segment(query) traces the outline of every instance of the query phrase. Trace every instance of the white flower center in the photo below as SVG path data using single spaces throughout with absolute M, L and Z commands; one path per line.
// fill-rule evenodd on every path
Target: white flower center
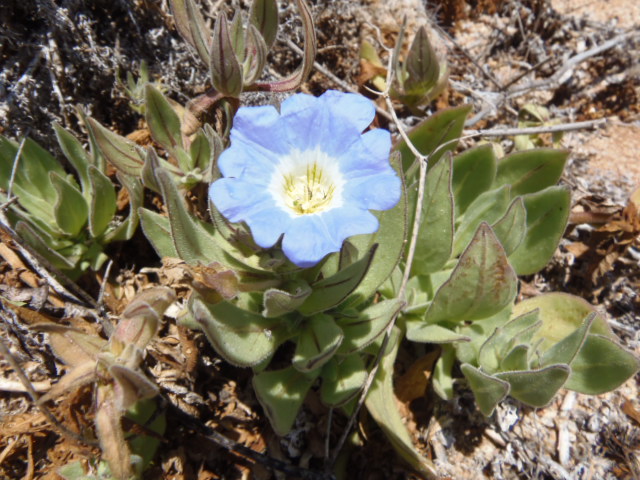
M 277 204 L 292 216 L 316 214 L 341 206 L 344 181 L 336 160 L 317 148 L 305 151 L 294 150 L 287 155 L 281 158 L 273 173 L 270 183 L 270 190 Z

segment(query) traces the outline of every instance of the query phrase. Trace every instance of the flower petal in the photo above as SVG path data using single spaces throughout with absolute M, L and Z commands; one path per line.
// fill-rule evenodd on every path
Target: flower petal
M 229 221 L 234 222 L 244 221 L 251 216 L 253 212 L 263 210 L 266 208 L 275 206 L 272 196 L 265 189 L 257 188 L 255 184 L 234 178 L 221 178 L 210 185 L 209 191 L 209 195 L 213 203 L 216 207 Z
M 361 135 L 359 141 L 352 143 L 349 149 L 343 152 L 339 158 L 341 170 L 346 179 L 362 176 L 365 176 L 380 172 L 394 172 L 389 164 L 389 155 L 391 147 L 391 137 L 389 132 L 383 129 L 375 129 Z
M 245 220 L 249 226 L 253 237 L 256 244 L 263 248 L 268 248 L 272 247 L 289 227 L 293 219 L 289 214 L 277 207 L 272 208 L 265 208 L 264 210 L 253 212 L 250 217 Z
M 362 121 L 357 114 L 355 115 L 349 112 L 338 103 L 336 96 L 329 96 L 326 102 L 322 100 L 325 94 L 321 97 L 314 97 L 302 94 L 290 97 L 281 104 L 281 119 L 282 129 L 288 133 L 291 149 L 296 149 L 301 151 L 312 150 L 319 146 L 328 156 L 338 156 L 354 142 L 358 140 L 362 129 L 359 125 Z M 339 92 L 334 92 L 340 96 L 347 95 Z
M 352 179 L 348 180 L 345 184 L 343 194 L 344 204 L 352 205 L 369 210 L 387 210 L 392 208 L 397 204 L 400 199 L 402 186 L 400 180 L 393 170 L 389 169 L 390 171 Z
M 328 90 L 318 98 L 324 103 L 323 108 L 328 110 L 342 117 L 350 123 L 360 133 L 371 124 L 375 116 L 375 106 L 373 102 L 362 95 L 351 93 L 346 93 L 333 90 Z
M 328 230 L 321 215 L 305 215 L 294 218 L 289 227 L 285 232 L 282 244 L 283 250 L 288 259 L 298 266 L 305 268 L 316 264 L 326 255 L 340 250 L 342 242 L 336 240 Z
M 360 234 L 370 234 L 376 232 L 379 226 L 378 219 L 367 210 L 350 205 L 347 205 L 327 212 L 322 215 L 324 223 L 328 231 L 333 236 L 336 243 L 341 246 L 345 239 L 352 236 Z

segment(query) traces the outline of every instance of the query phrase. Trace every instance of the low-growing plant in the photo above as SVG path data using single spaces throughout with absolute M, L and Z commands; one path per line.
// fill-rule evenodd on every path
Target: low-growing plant
M 165 417 L 152 399 L 158 394 L 158 388 L 139 368 L 147 346 L 157 333 L 160 321 L 166 309 L 176 299 L 172 288 L 156 287 L 140 292 L 123 311 L 113 332 L 108 340 L 85 333 L 77 329 L 56 324 L 41 324 L 34 327 L 38 331 L 47 333 L 50 345 L 56 356 L 68 366 L 69 370 L 47 394 L 40 398 L 40 402 L 47 402 L 84 386 L 93 385 L 95 390 L 95 428 L 102 454 L 101 461 L 95 463 L 92 474 L 79 462 L 65 466 L 58 473 L 67 480 L 90 480 L 105 479 L 126 480 L 139 477 L 152 460 L 159 443 L 158 438 L 148 434 L 129 434 L 124 431 L 121 422 L 123 417 L 144 426 L 148 432 L 162 436 L 165 428 Z
M 0 135 L 0 204 L 16 198 L 7 208 L 7 216 L 11 225 L 26 242 L 52 265 L 73 278 L 90 268 L 97 271 L 107 259 L 104 249 L 111 242 L 129 240 L 138 226 L 137 210 L 142 204 L 142 186 L 138 178 L 118 172 L 117 177 L 128 193 L 129 201 L 129 214 L 125 220 L 118 216 L 117 192 L 106 172 L 106 163 L 93 142 L 90 154 L 71 133 L 58 125 L 54 126 L 59 145 L 69 163 L 74 169 L 77 176 L 69 174 L 58 160 L 32 140 L 27 138 L 20 144 Z

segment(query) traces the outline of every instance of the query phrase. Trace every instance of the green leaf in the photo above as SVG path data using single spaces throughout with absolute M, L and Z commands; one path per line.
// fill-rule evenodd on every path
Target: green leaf
M 456 360 L 456 352 L 451 345 L 444 344 L 442 347 L 442 353 L 434 367 L 432 379 L 432 385 L 435 393 L 444 400 L 451 400 L 454 395 L 454 389 L 452 373 L 453 367 Z
M 442 269 L 451 256 L 454 232 L 454 208 L 451 188 L 452 162 L 451 156 L 447 155 L 442 159 L 429 171 L 426 182 L 426 190 L 423 202 L 423 214 L 419 228 L 418 239 L 416 246 L 412 268 L 414 274 L 425 275 Z
M 507 372 L 495 374 L 497 378 L 508 382 L 511 388 L 510 395 L 520 401 L 528 405 L 535 407 L 544 407 L 549 403 L 557 392 L 565 383 L 572 370 L 566 365 L 559 364 L 546 367 L 542 369 L 531 371 Z
M 500 364 L 500 371 L 518 371 L 527 370 L 530 368 L 529 363 L 530 345 L 516 345 L 504 358 Z
M 462 217 L 458 220 L 459 224 L 456 229 L 453 248 L 453 255 L 456 256 L 466 247 L 480 224 L 484 222 L 491 224 L 498 221 L 507 211 L 511 202 L 509 186 L 503 186 L 503 187 L 485 192 L 478 196 L 470 206 Z
M 403 174 L 401 169 L 399 155 L 392 154 L 390 162 L 402 182 L 402 195 L 397 205 L 390 210 L 373 212 L 379 222 L 379 228 L 374 234 L 349 237 L 349 242 L 363 255 L 368 255 L 375 244 L 379 246 L 367 273 L 351 296 L 357 298 L 360 302 L 368 300 L 392 273 L 399 262 L 404 251 L 408 227 L 407 215 L 408 209 L 406 187 Z
M 323 369 L 322 375 L 322 384 L 320 389 L 321 399 L 324 404 L 328 406 L 335 407 L 343 405 L 356 397 L 361 390 L 367 377 L 366 365 L 361 356 L 357 355 L 350 355 L 340 360 L 335 357 L 331 359 Z M 332 371 L 332 378 L 327 378 L 326 371 Z
M 142 230 L 159 257 L 162 258 L 167 257 L 178 258 L 178 254 L 171 238 L 171 229 L 168 218 L 157 213 L 141 207 L 138 211 L 140 217 Z
M 225 301 L 212 305 L 204 302 L 198 298 L 194 298 L 190 305 L 191 312 L 195 319 L 201 326 L 203 331 L 212 345 L 221 356 L 230 363 L 237 366 L 255 366 L 273 354 L 279 345 L 287 339 L 288 333 L 283 319 L 267 319 L 259 315 L 240 308 L 231 303 Z
M 508 305 L 504 309 L 491 317 L 470 324 L 458 326 L 457 332 L 462 335 L 468 336 L 472 340 L 469 342 L 460 342 L 453 345 L 455 349 L 457 359 L 462 363 L 468 363 L 474 366 L 480 366 L 479 362 L 480 352 L 487 342 L 493 335 L 496 329 L 503 326 L 508 323 L 511 313 L 512 305 Z
M 88 167 L 92 164 L 87 153 L 80 142 L 75 136 L 55 122 L 53 126 L 59 145 L 65 156 L 77 173 L 79 178 L 83 193 L 88 202 L 90 193 Z
M 422 321 L 407 321 L 407 327 L 406 338 L 411 341 L 415 342 L 441 344 L 445 343 L 464 342 L 469 342 L 471 339 L 467 336 L 458 334 L 456 332 L 442 326 L 433 324 L 426 324 Z
M 87 120 L 87 124 L 96 141 L 102 155 L 117 169 L 125 174 L 140 177 L 143 164 L 143 160 L 138 153 L 136 144 L 112 132 L 90 117 Z
M 403 66 L 408 75 L 404 81 L 402 86 L 405 93 L 402 100 L 409 105 L 415 105 L 420 103 L 424 98 L 428 96 L 429 90 L 436 85 L 440 76 L 440 67 L 436 53 L 431 45 L 425 26 L 421 26 L 416 34 L 414 38 Z
M 243 84 L 248 86 L 252 85 L 260 78 L 267 60 L 268 49 L 261 35 L 253 25 L 249 25 L 247 29 L 246 42 L 247 57 L 243 65 Z
M 200 58 L 205 64 L 209 64 L 209 56 L 208 43 L 211 38 L 211 33 L 206 26 L 202 16 L 192 0 L 170 0 L 171 9 L 177 29 L 182 37 L 195 48 Z
M 584 319 L 592 313 L 596 315 L 590 328 L 590 333 L 612 336 L 611 331 L 605 319 L 598 314 L 595 308 L 582 298 L 561 292 L 554 292 L 527 299 L 515 305 L 512 315 L 517 316 L 539 309 L 539 317 L 543 324 L 534 337 L 533 342 L 542 341 L 539 347 L 541 352 L 545 352 L 580 328 L 583 324 Z
M 426 323 L 438 323 L 443 321 L 456 322 L 475 320 L 489 317 L 499 312 L 514 300 L 517 289 L 517 277 L 507 260 L 502 247 L 490 228 L 486 223 L 482 222 L 469 246 L 462 254 L 450 278 L 439 288 L 425 317 Z
M 290 286 L 289 291 L 272 288 L 266 290 L 263 295 L 264 307 L 262 315 L 267 318 L 275 318 L 293 312 L 301 306 L 312 291 L 308 284 L 300 282 Z
M 210 170 L 213 159 L 212 154 L 212 149 L 208 137 L 201 128 L 197 133 L 189 148 L 190 157 L 195 168 L 199 168 L 201 172 L 206 172 Z M 206 180 L 210 182 L 210 179 Z
M 365 276 L 368 270 L 377 248 L 375 244 L 369 251 L 367 255 L 330 277 L 324 279 L 312 285 L 313 291 L 298 310 L 304 315 L 308 316 L 328 310 L 342 303 L 356 288 Z
M 381 301 L 370 306 L 364 310 L 356 317 L 346 317 L 337 319 L 337 323 L 344 333 L 344 340 L 338 349 L 338 353 L 343 354 L 349 354 L 365 348 L 383 333 L 390 323 L 402 308 L 404 306 L 404 302 L 398 299 L 390 299 Z
M 501 159 L 498 164 L 497 173 L 494 184 L 494 188 L 504 185 L 511 185 L 512 196 L 514 197 L 540 191 L 557 183 L 561 175 L 568 156 L 568 152 L 551 149 L 536 149 L 514 153 Z
M 91 187 L 91 194 L 89 218 L 89 226 L 92 236 L 95 238 L 101 235 L 107 228 L 112 220 L 117 208 L 115 190 L 109 178 L 101 172 L 95 166 L 91 165 L 88 169 L 89 179 Z
M 519 247 L 510 255 L 509 260 L 518 275 L 527 275 L 535 273 L 544 267 L 552 257 L 563 234 L 568 220 L 570 205 L 570 194 L 568 189 L 564 187 L 550 187 L 542 191 L 524 196 L 524 201 L 527 212 L 527 232 Z
M 435 165 L 444 153 L 455 150 L 462 131 L 466 117 L 471 109 L 470 104 L 443 110 L 429 117 L 421 122 L 408 133 L 409 139 L 421 154 L 429 157 L 429 167 Z M 394 150 L 401 152 L 403 169 L 405 173 L 415 161 L 415 157 L 405 142 L 401 140 L 394 146 Z
M 210 51 L 210 79 L 215 89 L 226 96 L 234 97 L 238 97 L 242 90 L 243 83 L 241 67 L 235 54 L 231 40 L 227 18 L 224 13 L 220 13 L 217 17 L 214 26 L 213 35 L 213 39 Z
M 216 261 L 226 265 L 224 254 L 214 235 L 205 229 L 202 223 L 189 213 L 182 197 L 171 177 L 170 173 L 163 169 L 155 171 L 155 177 L 161 189 L 163 198 L 167 208 L 169 220 L 171 227 L 171 235 L 178 257 L 188 263 L 201 262 L 206 264 Z
M 250 22 L 260 33 L 268 49 L 272 47 L 276 38 L 278 26 L 278 8 L 276 0 L 254 0 L 251 6 L 250 15 Z
M 470 387 L 473 392 L 480 411 L 486 416 L 490 416 L 499 402 L 501 401 L 509 394 L 510 386 L 508 382 L 487 374 L 469 364 L 462 364 L 460 368 L 468 382 Z
M 301 66 L 287 78 L 274 82 L 258 83 L 254 85 L 255 89 L 262 91 L 281 92 L 296 90 L 309 75 L 313 67 L 318 45 L 312 15 L 310 10 L 304 0 L 295 0 L 302 21 L 304 34 L 304 39 L 303 60 Z
M 429 478 L 438 478 L 433 464 L 416 450 L 396 405 L 396 400 L 393 390 L 393 367 L 398 350 L 399 342 L 399 331 L 395 328 L 388 345 L 388 352 L 384 354 L 374 381 L 366 398 L 365 404 L 368 411 L 383 431 L 399 455 L 419 472 Z
M 129 198 L 129 214 L 125 220 L 113 230 L 109 230 L 105 236 L 104 243 L 109 243 L 113 241 L 121 241 L 128 240 L 132 237 L 136 230 L 139 222 L 138 211 L 142 204 L 143 200 L 143 188 L 141 182 L 136 178 L 118 172 L 116 175 L 119 181 L 127 190 Z
M 566 364 L 570 365 L 582 348 L 593 323 L 596 317 L 596 313 L 592 311 L 584 320 L 581 326 L 572 333 L 545 351 L 540 361 L 540 366 L 547 366 L 553 364 Z
M 298 336 L 296 350 L 292 362 L 293 367 L 303 372 L 309 372 L 323 366 L 336 352 L 344 337 L 342 330 L 335 322 L 331 316 L 324 314 L 320 314 L 309 318 Z
M 176 152 L 176 148 L 182 148 L 181 122 L 177 114 L 169 102 L 161 92 L 155 88 L 152 84 L 148 83 L 145 87 L 145 98 L 146 112 L 145 116 L 149 129 L 154 140 L 170 153 L 175 156 Z
M 50 176 L 51 182 L 57 193 L 57 198 L 54 207 L 54 215 L 57 223 L 61 230 L 70 236 L 74 236 L 78 235 L 85 225 L 88 219 L 88 206 L 82 194 L 77 188 L 64 178 L 54 172 L 50 172 Z
M 475 199 L 482 193 L 489 190 L 495 178 L 497 169 L 497 162 L 494 149 L 490 143 L 473 148 L 467 150 L 454 158 L 453 163 L 453 169 L 452 188 L 455 201 L 456 217 L 462 215 Z
M 491 227 L 505 250 L 507 256 L 514 252 L 524 238 L 527 231 L 526 220 L 526 209 L 522 197 L 517 197 L 511 204 L 504 216 L 495 222 Z
M 261 372 L 255 375 L 253 379 L 253 384 L 256 396 L 263 407 L 275 432 L 282 436 L 287 434 L 292 427 L 299 410 L 310 388 L 320 371 L 315 371 L 311 375 L 303 373 L 291 367 L 280 370 Z
M 511 350 L 519 344 L 523 344 L 530 345 L 535 334 L 541 326 L 542 322 L 539 318 L 538 309 L 510 320 L 503 325 L 497 327 L 481 346 L 478 355 L 478 363 L 487 373 L 493 373 L 499 370 L 502 363 Z
M 591 395 L 597 395 L 611 391 L 617 388 L 635 374 L 640 367 L 639 358 L 623 348 L 611 338 L 597 334 L 589 334 L 576 358 L 571 362 L 571 375 L 564 388 Z

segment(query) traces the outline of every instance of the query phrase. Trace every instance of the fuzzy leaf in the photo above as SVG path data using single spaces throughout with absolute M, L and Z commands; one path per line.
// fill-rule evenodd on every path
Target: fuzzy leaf
M 267 319 L 257 314 L 239 308 L 233 304 L 225 301 L 213 305 L 205 303 L 198 298 L 194 298 L 190 310 L 211 343 L 219 354 L 230 363 L 237 366 L 255 366 L 273 354 L 278 346 L 287 339 L 286 325 L 281 318 L 275 319 Z
M 568 220 L 570 205 L 570 193 L 566 187 L 550 187 L 542 191 L 524 196 L 524 201 L 527 212 L 527 232 L 519 247 L 510 255 L 509 260 L 518 275 L 526 275 L 535 273 L 544 267 L 552 257 L 563 234 Z
M 57 198 L 54 207 L 54 214 L 57 224 L 62 231 L 71 236 L 77 236 L 86 224 L 88 219 L 89 209 L 84 197 L 80 191 L 72 184 L 68 180 L 51 171 L 50 176 L 51 182 L 55 189 L 57 194 Z
M 311 12 L 304 0 L 295 0 L 299 12 L 302 20 L 304 35 L 304 41 L 303 60 L 301 66 L 290 76 L 282 80 L 274 82 L 257 83 L 254 87 L 258 90 L 262 91 L 279 92 L 284 92 L 297 89 L 304 82 L 311 72 L 317 51 L 317 41 Z
M 296 350 L 291 364 L 298 370 L 304 372 L 309 372 L 317 369 L 323 366 L 327 361 L 331 359 L 342 342 L 344 336 L 342 331 L 330 315 L 320 314 L 312 317 L 308 320 L 297 340 Z
M 485 191 L 489 190 L 495 178 L 497 169 L 497 162 L 494 149 L 491 144 L 485 144 L 465 151 L 453 159 L 453 169 L 452 188 L 455 200 L 456 217 L 464 214 L 466 210 L 477 197 Z
M 640 369 L 640 363 L 637 357 L 623 348 L 612 339 L 606 336 L 595 334 L 589 334 L 578 354 L 571 364 L 571 375 L 564 388 L 591 395 L 596 395 L 608 392 L 617 388 L 635 374 Z
M 149 83 L 145 87 L 146 120 L 153 139 L 172 155 L 176 156 L 176 148 L 182 148 L 181 122 L 177 114 L 169 102 L 162 93 Z
M 517 277 L 507 261 L 502 247 L 490 228 L 486 223 L 482 222 L 469 246 L 462 254 L 451 276 L 437 291 L 425 318 L 426 323 L 438 323 L 443 321 L 456 322 L 475 320 L 489 317 L 497 313 L 511 303 L 515 297 L 517 288 Z
M 542 341 L 539 347 L 540 351 L 545 352 L 580 328 L 585 318 L 594 312 L 596 315 L 590 328 L 590 333 L 608 336 L 613 336 L 605 319 L 598 314 L 594 307 L 585 300 L 576 296 L 559 292 L 554 292 L 527 299 L 515 305 L 513 311 L 512 316 L 516 317 L 532 311 L 538 309 L 539 317 L 543 324 L 534 337 L 533 342 Z
M 268 50 L 273 46 L 276 38 L 278 26 L 278 8 L 276 0 L 254 0 L 251 6 L 250 15 L 250 22 L 257 30 L 261 35 Z
M 454 229 L 454 208 L 451 188 L 452 162 L 451 155 L 443 157 L 429 172 L 426 181 L 426 192 L 423 202 L 423 214 L 419 229 L 418 237 L 412 269 L 415 274 L 424 275 L 432 273 L 442 269 L 449 259 L 452 252 Z
M 320 371 L 315 371 L 310 375 L 301 372 L 291 367 L 280 370 L 261 372 L 253 376 L 253 384 L 256 396 L 263 407 L 275 432 L 282 436 L 288 433 L 292 427 L 299 410 L 310 388 Z
M 114 392 L 111 388 L 103 387 L 98 389 L 96 404 L 95 423 L 97 434 L 99 440 L 102 457 L 108 462 L 111 472 L 113 478 L 117 480 L 126 480 L 130 479 L 132 472 L 130 456 L 130 451 L 128 447 L 120 421 L 121 417 L 121 412 L 117 409 Z
M 419 103 L 437 83 L 440 76 L 440 68 L 437 56 L 431 44 L 425 27 L 421 26 L 416 34 L 414 38 L 403 66 L 408 75 L 403 84 L 404 93 L 410 98 L 403 98 L 403 101 L 409 101 L 409 105 Z
M 267 318 L 275 318 L 292 312 L 301 306 L 312 291 L 310 287 L 304 282 L 295 285 L 292 292 L 272 288 L 265 291 L 263 296 L 264 302 L 264 308 L 262 315 Z
M 409 138 L 420 153 L 429 157 L 429 166 L 434 166 L 446 152 L 455 150 L 467 116 L 471 109 L 470 104 L 443 110 L 427 118 L 421 122 L 408 133 Z M 415 161 L 415 157 L 402 139 L 394 146 L 394 150 L 401 152 L 403 169 L 405 173 Z
M 109 367 L 109 372 L 115 380 L 114 387 L 114 398 L 117 410 L 121 413 L 123 413 L 134 405 L 138 401 L 154 397 L 158 394 L 159 389 L 154 383 L 145 377 L 142 373 L 122 365 L 114 364 Z
M 112 230 L 106 232 L 104 243 L 109 243 L 113 241 L 121 241 L 128 240 L 132 237 L 136 230 L 139 222 L 138 210 L 141 206 L 143 201 L 143 188 L 141 183 L 138 179 L 119 172 L 116 175 L 119 181 L 127 191 L 129 198 L 129 213 L 125 221 Z
M 338 319 L 337 323 L 344 333 L 344 340 L 340 346 L 338 353 L 343 354 L 349 354 L 360 350 L 368 346 L 380 335 L 381 335 L 405 304 L 400 299 L 382 300 L 370 306 L 364 310 L 356 317 L 346 317 Z
M 195 48 L 202 61 L 207 65 L 209 62 L 209 58 L 208 43 L 211 37 L 211 33 L 207 28 L 199 11 L 192 0 L 170 0 L 171 9 L 177 29 L 180 34 L 191 46 Z
M 248 86 L 254 84 L 260 78 L 267 60 L 268 48 L 257 30 L 252 24 L 247 28 L 246 43 L 246 59 L 243 66 L 243 72 L 244 84 Z
M 479 225 L 483 222 L 492 224 L 504 216 L 508 209 L 511 201 L 509 189 L 509 186 L 504 186 L 497 189 L 487 191 L 478 196 L 468 208 L 463 217 L 458 220 L 459 224 L 456 228 L 453 249 L 453 255 L 456 256 L 466 247 L 476 231 Z
M 408 207 L 405 180 L 401 167 L 399 154 L 391 154 L 390 162 L 402 182 L 402 195 L 397 205 L 389 210 L 373 212 L 379 222 L 379 228 L 375 233 L 368 235 L 358 235 L 349 238 L 349 243 L 355 247 L 361 255 L 367 255 L 375 244 L 379 245 L 371 265 L 366 275 L 352 294 L 360 302 L 368 300 L 392 273 L 400 261 L 404 250 L 408 227 Z
M 235 54 L 231 40 L 227 18 L 224 13 L 220 13 L 216 19 L 213 32 L 213 40 L 210 52 L 210 79 L 215 89 L 226 96 L 234 97 L 238 97 L 242 89 L 243 83 L 241 67 Z
M 204 224 L 192 216 L 187 209 L 181 195 L 168 172 L 162 168 L 155 172 L 155 177 L 161 189 L 163 198 L 167 208 L 169 220 L 171 227 L 171 235 L 178 257 L 188 263 L 201 262 L 207 264 L 215 261 L 224 264 L 224 255 L 214 235 L 205 229 Z
M 312 285 L 313 291 L 298 310 L 305 316 L 310 316 L 314 314 L 328 310 L 342 303 L 357 287 L 365 276 L 373 259 L 378 245 L 375 243 L 366 256 L 330 277 L 324 279 Z
M 393 389 L 393 367 L 398 350 L 399 342 L 399 331 L 394 328 L 388 347 L 381 361 L 380 366 L 365 402 L 368 411 L 383 431 L 399 455 L 420 473 L 428 478 L 437 478 L 436 470 L 432 463 L 417 451 L 414 445 L 396 405 L 396 400 Z
M 35 252 L 51 263 L 54 267 L 63 270 L 69 270 L 74 268 L 77 258 L 68 258 L 62 255 L 52 248 L 50 238 L 41 234 L 42 232 L 36 229 L 33 225 L 20 220 L 16 225 L 15 230 L 18 235 L 35 250 Z
M 89 189 L 89 183 L 88 168 L 92 164 L 87 153 L 80 142 L 75 136 L 55 122 L 53 126 L 58 143 L 66 158 L 73 167 L 78 175 L 83 192 L 88 201 Z
M 510 395 L 524 403 L 536 407 L 544 407 L 549 403 L 557 392 L 565 383 L 572 370 L 566 365 L 559 364 L 546 367 L 542 369 L 531 371 L 522 371 L 498 373 L 495 377 L 508 382 L 511 387 Z
M 510 386 L 508 382 L 487 374 L 469 364 L 462 364 L 460 368 L 468 382 L 470 387 L 473 392 L 480 411 L 486 416 L 490 416 L 499 402 L 501 401 L 509 394 Z
M 140 176 L 143 164 L 143 160 L 138 153 L 136 144 L 112 132 L 90 117 L 87 120 L 87 124 L 102 154 L 114 167 L 125 174 L 136 177 Z
M 544 352 L 540 362 L 541 367 L 560 363 L 570 365 L 578 354 L 583 346 L 593 323 L 596 317 L 596 313 L 592 312 L 585 319 L 580 327 L 563 339 Z
M 529 363 L 530 347 L 529 345 L 517 345 L 506 355 L 500 364 L 500 371 L 519 371 L 528 370 L 530 367 Z
M 322 384 L 320 389 L 321 399 L 324 404 L 328 406 L 335 407 L 343 405 L 353 399 L 361 390 L 367 377 L 366 365 L 361 356 L 357 355 L 350 355 L 341 360 L 337 360 L 336 357 L 332 358 L 328 364 L 324 366 L 322 377 Z M 325 371 L 331 369 L 333 373 L 331 380 L 325 375 Z
M 511 185 L 512 197 L 537 192 L 556 184 L 561 175 L 568 156 L 568 152 L 550 149 L 535 149 L 514 153 L 501 159 L 498 164 L 497 173 L 494 184 L 494 188 L 504 185 Z
M 406 338 L 411 341 L 415 342 L 440 344 L 445 343 L 464 342 L 468 342 L 472 339 L 464 335 L 461 335 L 447 328 L 433 324 L 427 324 L 422 321 L 407 321 L 407 327 Z
M 92 236 L 95 238 L 99 237 L 107 228 L 113 219 L 117 207 L 115 190 L 109 178 L 101 172 L 95 166 L 91 165 L 88 169 L 89 180 L 91 187 L 90 209 L 89 216 L 89 226 Z
M 151 244 L 157 254 L 161 258 L 168 257 L 177 258 L 179 257 L 171 237 L 171 227 L 168 218 L 157 213 L 140 207 L 139 213 L 142 229 L 147 239 Z
M 514 252 L 524 238 L 527 231 L 526 220 L 526 210 L 522 197 L 517 197 L 513 201 L 504 215 L 491 226 L 493 230 L 505 250 L 507 256 Z

